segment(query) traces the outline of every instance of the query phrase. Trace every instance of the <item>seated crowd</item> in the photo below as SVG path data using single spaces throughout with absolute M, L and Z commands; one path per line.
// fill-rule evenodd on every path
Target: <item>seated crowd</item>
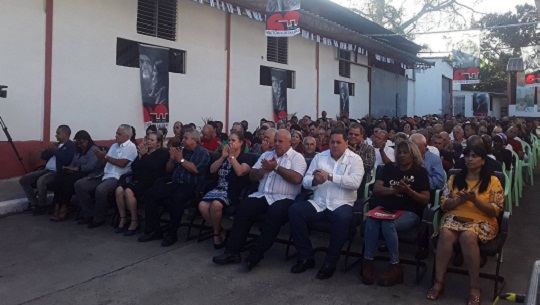
M 70 141 L 71 129 L 66 125 L 59 125 L 56 134 L 57 142 L 43 152 L 41 158 L 47 162 L 44 168 L 22 176 L 19 181 L 29 201 L 28 210 L 37 216 L 46 213 L 48 189 L 54 192 L 52 221 L 58 222 L 66 220 L 72 196 L 77 194 L 80 211 L 79 223 L 93 229 L 104 224 L 111 196 L 115 198 L 119 217 L 114 232 L 132 236 L 139 230 L 138 204 L 144 205 L 145 225 L 139 243 L 162 239 L 161 245 L 167 248 L 178 241 L 177 231 L 189 202 L 198 198 L 198 212 L 212 228 L 215 249 L 224 249 L 223 254 L 214 256 L 212 261 L 217 264 L 239 263 L 253 221 L 262 222 L 261 231 L 244 263 L 249 271 L 261 262 L 285 223 L 290 223 L 292 240 L 298 252 L 298 259 L 290 272 L 300 273 L 315 267 L 314 252 L 309 235 L 309 224 L 321 221 L 330 222 L 331 232 L 326 257 L 316 277 L 325 280 L 333 275 L 354 216 L 353 207 L 359 198 L 371 195 L 364 192 L 364 184 L 374 182 L 370 207 L 392 214 L 393 218 L 379 218 L 373 214 L 365 220 L 362 283 L 391 286 L 404 282 L 404 272 L 400 263 L 397 233 L 415 228 L 421 222 L 424 208 L 429 204 L 436 204 L 434 193 L 443 190 L 440 202 L 444 215 L 441 222 L 436 260 L 435 282 L 426 297 L 437 300 L 443 293 L 445 272 L 455 244 L 460 244 L 470 277 L 469 304 L 480 304 L 479 275 L 480 258 L 478 244 L 494 238 L 498 232 L 497 217 L 504 209 L 504 198 L 501 184 L 494 175 L 495 171 L 510 170 L 515 164 L 512 151 L 521 159 L 528 159 L 522 143 L 531 143 L 531 134 L 535 135 L 537 124 L 518 119 L 471 118 L 430 116 L 409 118 L 329 119 L 323 110 L 322 117 L 314 121 L 308 116 L 275 122 L 262 119 L 254 132 L 248 132 L 248 121 L 234 123 L 227 136 L 220 121 L 208 121 L 199 131 L 194 124 L 173 123 L 173 137 L 166 139 L 167 129 L 150 126 L 142 142 L 137 145 L 134 128 L 126 123 L 116 129 L 115 142 L 108 150 L 96 145 L 87 131 L 81 130 Z M 390 258 L 387 270 L 376 278 L 373 263 L 381 235 L 384 239 Z M 232 229 L 224 231 L 221 220 L 226 211 L 234 211 Z M 217 181 L 202 197 L 197 195 L 198 185 L 212 178 Z M 426 257 L 429 239 L 426 231 L 419 241 L 420 256 Z M 167 207 L 171 219 L 164 226 L 161 221 L 161 206 Z M 258 188 L 241 201 L 242 190 L 258 182 Z M 459 174 L 445 178 L 451 168 L 461 169 Z M 300 193 L 310 193 L 309 199 L 295 200 Z

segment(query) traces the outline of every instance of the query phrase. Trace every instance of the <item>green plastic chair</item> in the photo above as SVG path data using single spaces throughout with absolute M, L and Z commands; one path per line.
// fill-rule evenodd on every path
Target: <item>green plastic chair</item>
M 533 152 L 530 145 L 524 141 L 521 141 L 522 145 L 524 149 L 524 153 L 529 157 L 528 161 L 523 160 L 521 165 L 522 169 L 525 168 L 525 174 L 527 182 L 531 185 L 535 185 L 534 184 L 533 165 L 535 156 L 534 157 Z
M 520 188 L 522 185 L 521 163 L 521 161 L 516 152 L 512 151 L 511 150 L 515 163 L 510 176 L 513 178 L 512 192 L 513 191 L 515 205 L 519 207 L 519 200 L 521 196 L 520 193 L 521 193 Z

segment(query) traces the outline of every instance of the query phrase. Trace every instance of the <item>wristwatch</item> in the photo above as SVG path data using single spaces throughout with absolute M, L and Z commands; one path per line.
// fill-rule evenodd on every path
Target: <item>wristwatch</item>
M 277 165 L 274 170 L 276 172 L 277 172 L 280 166 L 278 165 Z
M 185 159 L 183 157 L 180 161 L 180 163 L 184 163 L 185 161 Z
M 333 182 L 333 174 L 329 173 L 328 176 L 328 181 Z

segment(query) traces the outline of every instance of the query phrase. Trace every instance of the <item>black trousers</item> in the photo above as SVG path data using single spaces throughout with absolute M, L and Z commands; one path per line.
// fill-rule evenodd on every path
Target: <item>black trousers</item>
M 169 183 L 167 184 L 159 184 L 152 187 L 145 193 L 144 197 L 146 225 L 146 232 L 161 232 L 160 223 L 159 207 L 160 203 L 168 204 L 170 211 L 170 220 L 168 230 L 176 234 L 181 222 L 187 200 L 194 198 L 196 185 L 192 184 Z
M 257 241 L 255 246 L 251 252 L 252 256 L 262 259 L 265 252 L 270 249 L 279 233 L 281 226 L 288 221 L 288 210 L 294 201 L 290 199 L 285 199 L 277 201 L 269 205 L 265 197 L 260 198 L 249 198 L 239 205 L 235 213 L 230 239 L 227 245 L 226 252 L 231 253 L 240 253 L 247 239 L 251 225 L 258 216 L 266 214 L 265 220 L 263 224 L 261 234 Z

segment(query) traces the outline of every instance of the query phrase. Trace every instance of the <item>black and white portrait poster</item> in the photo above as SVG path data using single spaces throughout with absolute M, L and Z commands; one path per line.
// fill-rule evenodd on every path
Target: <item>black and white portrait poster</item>
M 267 5 L 266 12 L 268 17 L 267 19 L 265 35 L 271 37 L 288 37 L 296 35 L 300 33 L 299 23 L 300 15 L 299 11 L 301 6 L 300 0 L 267 0 Z
M 522 57 L 524 65 L 525 73 L 525 87 L 540 87 L 540 46 L 530 46 L 528 47 L 522 47 L 521 49 Z
M 145 128 L 152 124 L 158 127 L 167 127 L 169 120 L 169 60 L 169 49 L 149 46 L 145 45 L 139 45 L 139 55 L 140 73 L 141 91 L 142 97 Z
M 473 96 L 473 115 L 476 116 L 487 116 L 488 114 L 489 107 L 490 103 L 490 98 L 489 94 L 485 93 L 474 93 Z
M 287 118 L 287 71 L 278 69 L 271 69 L 272 89 L 272 101 L 273 105 L 274 121 L 276 122 L 283 118 Z
M 347 82 L 339 82 L 340 86 L 340 116 L 342 117 L 349 118 L 349 87 Z

